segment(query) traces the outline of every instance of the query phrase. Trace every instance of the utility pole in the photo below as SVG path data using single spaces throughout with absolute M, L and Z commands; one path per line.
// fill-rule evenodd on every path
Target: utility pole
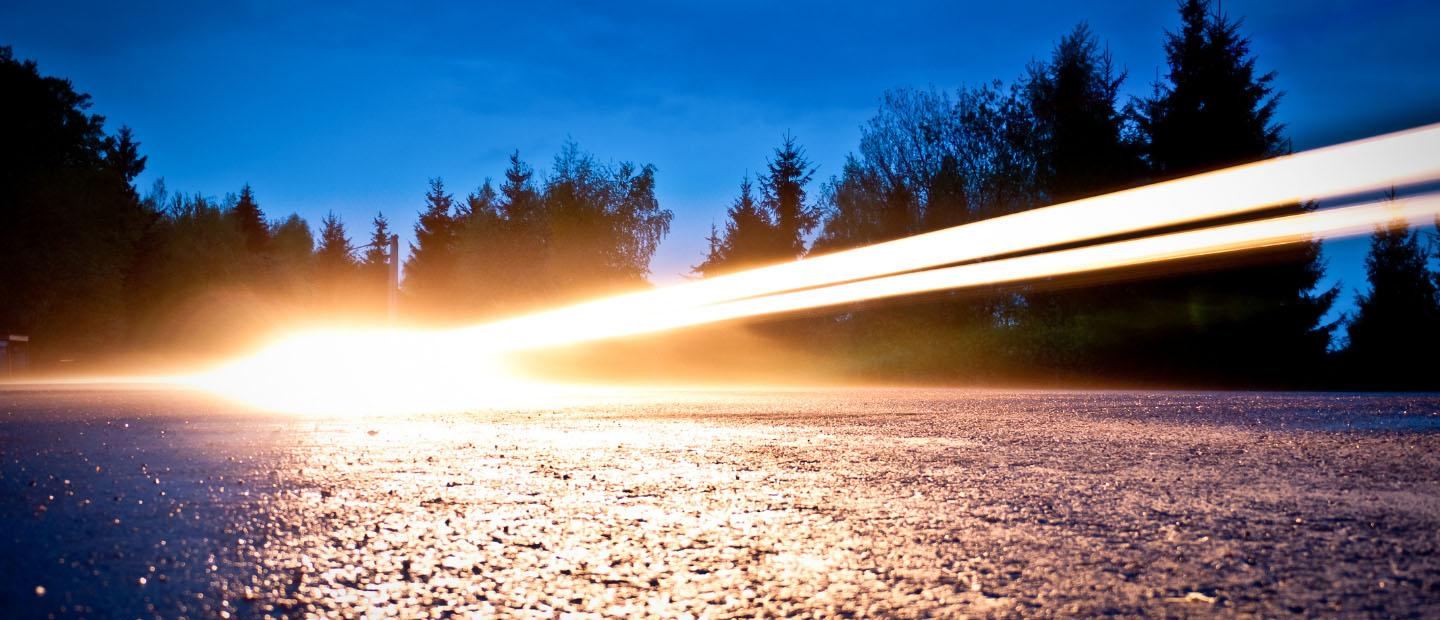
M 399 240 L 398 235 L 392 235 L 389 242 L 388 287 L 388 319 L 392 325 L 397 322 L 398 312 L 399 268 Z
M 393 325 L 398 321 L 398 301 L 400 265 L 399 256 L 399 236 L 392 233 L 387 242 L 377 242 L 351 248 L 352 252 L 367 248 L 388 247 L 386 254 L 387 280 L 387 310 L 389 323 Z

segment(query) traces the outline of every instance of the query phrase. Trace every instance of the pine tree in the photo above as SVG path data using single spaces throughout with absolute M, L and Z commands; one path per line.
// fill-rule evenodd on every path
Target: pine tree
M 347 235 L 344 222 L 331 210 L 322 221 L 322 226 L 318 246 L 315 253 L 317 266 L 323 271 L 334 273 L 341 273 L 355 266 L 356 262 L 353 255 L 353 248 Z
M 504 292 L 503 306 L 514 308 L 527 308 L 543 303 L 551 293 L 554 284 L 549 276 L 546 263 L 550 237 L 546 215 L 544 198 L 535 185 L 533 169 L 521 159 L 518 151 L 511 153 L 499 191 L 498 206 L 502 220 L 500 233 L 494 241 L 498 249 L 501 280 L 498 288 Z
M 1025 98 L 1034 123 L 1038 187 L 1045 202 L 1054 204 L 1112 191 L 1134 182 L 1142 171 L 1138 148 L 1126 138 L 1126 118 L 1117 103 L 1119 89 L 1126 75 L 1114 72 L 1109 52 L 1102 50 L 1086 25 L 1080 24 L 1057 44 L 1048 62 L 1031 66 L 1024 88 Z
M 519 154 L 517 150 L 510 155 L 508 166 L 504 174 L 505 178 L 500 187 L 500 209 L 504 219 L 517 227 L 529 229 L 539 229 L 543 224 L 543 198 L 535 186 L 533 180 L 534 173 L 532 168 L 521 159 Z
M 455 222 L 454 195 L 446 193 L 442 179 L 436 178 L 430 181 L 430 188 L 425 197 L 425 206 L 421 211 L 414 230 L 416 238 L 415 252 L 421 253 L 436 252 L 437 256 L 452 251 Z
M 1272 122 L 1279 101 L 1272 88 L 1274 72 L 1259 74 L 1249 48 L 1249 40 L 1239 33 L 1239 23 L 1212 11 L 1209 0 L 1185 0 L 1179 7 L 1182 24 L 1180 32 L 1167 34 L 1165 48 L 1169 70 L 1165 81 L 1156 85 L 1156 93 L 1140 103 L 1139 121 L 1148 140 L 1149 159 L 1156 172 L 1167 179 L 1283 154 L 1280 126 Z
M 768 162 L 767 173 L 759 177 L 762 193 L 761 205 L 772 215 L 777 235 L 774 244 L 776 254 L 792 260 L 805 254 L 805 238 L 819 223 L 820 213 L 817 207 L 807 201 L 806 185 L 812 180 L 815 169 L 805 156 L 804 149 L 799 146 L 794 136 L 786 134 L 780 147 L 775 148 L 774 157 Z
M 314 255 L 315 271 L 315 287 L 321 302 L 327 306 L 330 311 L 338 310 L 343 297 L 351 288 L 359 265 L 353 255 L 354 249 L 347 235 L 343 221 L 332 211 L 323 219 L 319 242 Z
M 456 249 L 457 273 L 454 294 L 466 310 L 466 319 L 480 318 L 508 305 L 507 276 L 505 270 L 507 259 L 502 242 L 504 234 L 504 221 L 498 193 L 488 177 L 479 188 L 467 195 L 457 218 Z
M 448 314 L 452 304 L 449 295 L 453 282 L 455 258 L 454 253 L 456 224 L 453 194 L 446 193 L 442 179 L 435 178 L 430 181 L 430 188 L 425 197 L 425 203 L 414 228 L 415 242 L 411 244 L 411 254 L 405 263 L 405 288 L 419 303 L 422 310 L 441 315 Z
M 706 244 L 706 250 L 705 257 L 700 264 L 692 267 L 691 273 L 705 276 L 707 271 L 712 271 L 711 275 L 715 275 L 714 266 L 720 264 L 724 259 L 723 241 L 716 224 L 712 220 L 709 233 L 705 238 Z
M 382 272 L 388 264 L 391 233 L 389 229 L 388 221 L 382 213 L 378 213 L 372 221 L 372 230 L 367 247 L 362 257 L 361 262 L 367 269 Z
M 1126 119 L 1116 100 L 1125 75 L 1114 72 L 1109 53 L 1103 50 L 1083 23 L 1059 41 L 1047 62 L 1032 64 L 1022 87 L 1033 124 L 1034 160 L 1036 164 L 1035 187 L 1042 203 L 1055 204 L 1114 191 L 1138 180 L 1143 172 L 1138 146 L 1126 138 Z M 1022 335 L 1028 343 L 1025 364 L 1038 367 L 1092 371 L 1115 351 L 1110 336 L 1139 310 L 1130 305 L 1129 287 L 1121 285 L 1098 285 L 1066 290 L 1047 290 L 1044 281 L 1025 295 Z
M 248 183 L 243 186 L 238 200 L 232 210 L 231 215 L 233 220 L 245 238 L 247 249 L 253 253 L 259 253 L 265 251 L 270 241 L 270 231 L 265 219 L 265 215 L 256 201 L 251 187 Z
M 1440 378 L 1428 357 L 1440 348 L 1440 305 L 1435 278 L 1429 267 L 1430 253 L 1420 237 L 1404 220 L 1398 220 L 1376 228 L 1370 239 L 1370 248 L 1365 262 L 1370 290 L 1358 296 L 1356 313 L 1349 325 L 1349 342 L 1342 354 L 1347 377 L 1363 387 L 1373 389 L 1440 389 Z
M 753 185 L 748 175 L 742 179 L 739 187 L 740 193 L 728 209 L 727 220 L 722 236 L 717 236 L 712 226 L 709 251 L 704 262 L 694 268 L 695 272 L 707 277 L 757 266 L 787 258 L 783 250 L 777 251 L 777 241 L 780 235 L 770 213 L 754 199 Z
M 124 179 L 125 183 L 131 183 L 145 169 L 147 157 L 139 154 L 139 144 L 134 138 L 132 130 L 127 126 L 122 126 L 114 137 L 107 139 L 104 147 L 105 155 L 104 159 L 107 167 Z
M 463 227 L 476 222 L 494 222 L 503 219 L 499 197 L 490 178 L 486 177 L 481 186 L 467 196 L 463 207 L 458 214 L 459 225 Z
M 1130 336 L 1136 348 L 1122 357 L 1133 362 L 1135 371 L 1186 377 L 1191 380 L 1232 384 L 1291 385 L 1313 380 L 1325 358 L 1333 325 L 1321 323 L 1339 290 L 1314 291 L 1323 273 L 1319 243 L 1302 243 L 1256 255 L 1254 265 L 1170 278 L 1146 287 L 1144 296 L 1151 309 L 1135 321 L 1160 325 L 1158 330 Z M 1180 6 L 1181 30 L 1167 35 L 1165 49 L 1170 72 L 1149 99 L 1139 102 L 1138 122 L 1145 138 L 1148 161 L 1156 177 L 1169 178 L 1284 154 L 1279 126 L 1272 122 L 1278 99 L 1272 91 L 1273 74 L 1258 74 L 1248 40 L 1239 34 L 1238 23 L 1212 11 L 1207 0 L 1187 0 Z M 1295 204 L 1274 208 L 1273 214 L 1304 212 L 1314 205 Z
M 388 221 L 381 212 L 373 218 L 371 231 L 367 246 L 361 258 L 359 268 L 361 281 L 359 286 L 367 307 L 377 313 L 387 308 L 389 289 L 389 262 L 392 258 L 390 254 L 392 232 L 389 227 Z

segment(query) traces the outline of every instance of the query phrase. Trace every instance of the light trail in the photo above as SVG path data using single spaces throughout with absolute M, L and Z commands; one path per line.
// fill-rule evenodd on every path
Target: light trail
M 181 381 L 269 409 L 327 413 L 380 413 L 394 411 L 449 411 L 533 401 L 535 394 L 553 394 L 559 387 L 530 384 L 506 375 L 500 358 L 508 352 L 544 348 L 931 291 L 1025 281 L 1366 232 L 1397 217 L 1413 220 L 1440 214 L 1440 197 L 1431 194 L 1394 203 L 1379 203 L 1153 236 L 950 267 L 945 265 L 1225 217 L 1305 200 L 1348 195 L 1440 179 L 1440 125 L 1436 125 L 1016 214 L 857 249 L 656 290 L 613 297 L 468 328 L 442 331 L 394 330 L 328 330 L 297 334 L 254 355 Z
M 600 388 L 543 384 L 508 375 L 500 359 L 504 352 L 544 347 L 533 340 L 503 349 L 474 339 L 475 330 L 423 332 L 396 330 L 310 332 L 284 341 L 258 354 L 214 371 L 181 381 L 270 410 L 337 415 L 454 411 L 511 406 L 558 405 L 573 397 L 593 397 Z M 936 291 L 1011 283 L 1247 250 L 1364 233 L 1396 220 L 1415 222 L 1440 215 L 1440 192 L 1393 202 L 1388 201 L 1154 236 L 1005 259 L 901 274 L 813 289 L 726 302 L 663 316 L 652 315 L 643 326 L 628 324 L 627 336 L 713 323 Z M 389 351 L 408 356 L 377 363 L 375 351 Z M 596 325 L 593 333 L 615 335 L 615 326 Z
M 1440 178 L 1440 124 L 1314 150 L 1110 194 L 1027 211 L 878 244 L 654 290 L 618 296 L 477 326 L 457 335 L 482 339 L 499 348 L 552 346 L 648 331 L 649 323 L 712 304 L 923 269 L 967 261 L 1252 212 L 1279 205 L 1416 184 Z
M 1440 193 L 1431 193 L 1394 203 L 1387 201 L 1141 238 L 999 260 L 901 274 L 707 306 L 676 317 L 662 325 L 653 325 L 646 331 L 657 331 L 737 319 L 798 311 L 929 292 L 1032 281 L 1043 278 L 1079 274 L 1368 233 L 1392 221 L 1420 222 L 1440 215 Z

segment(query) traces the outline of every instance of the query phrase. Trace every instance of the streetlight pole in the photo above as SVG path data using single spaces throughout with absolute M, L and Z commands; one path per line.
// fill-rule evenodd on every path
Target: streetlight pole
M 399 235 L 391 235 L 387 242 L 378 242 L 350 248 L 352 252 L 369 248 L 375 248 L 388 249 L 387 256 L 387 310 L 388 320 L 392 325 L 396 323 L 398 318 L 398 300 L 400 267 L 399 256 Z

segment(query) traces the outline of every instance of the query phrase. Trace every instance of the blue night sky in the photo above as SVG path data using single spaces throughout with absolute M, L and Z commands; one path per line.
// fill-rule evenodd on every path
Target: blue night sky
M 513 148 L 541 170 L 567 136 L 605 160 L 634 160 L 659 166 L 659 200 L 676 214 L 673 230 L 653 262 L 655 282 L 674 282 L 699 259 L 710 223 L 720 221 L 742 174 L 758 170 L 786 130 L 796 134 L 826 178 L 837 172 L 884 89 L 909 86 L 945 88 L 1015 77 L 1076 23 L 1086 20 L 1128 73 L 1127 93 L 1144 95 L 1163 68 L 1162 31 L 1177 23 L 1171 1 L 939 3 L 731 3 L 697 6 L 666 2 L 559 4 L 539 2 L 454 6 L 415 2 L 318 8 L 310 3 L 90 3 L 14 0 L 0 4 L 0 42 L 39 62 L 42 73 L 65 76 L 94 97 L 94 111 L 134 129 L 150 162 L 140 188 L 163 176 L 171 190 L 222 195 L 250 182 L 269 216 L 298 212 L 314 224 L 330 209 L 342 215 L 358 240 L 381 209 L 403 235 L 409 233 L 429 177 L 441 176 L 458 196 L 500 172 Z M 1277 70 L 1281 118 L 1297 150 L 1440 119 L 1440 4 L 1428 1 L 1323 0 L 1303 3 L 1226 0 L 1223 11 L 1243 18 L 1262 70 Z M 1327 245 L 1331 276 L 1344 282 L 1346 306 L 1352 290 L 1363 286 L 1363 239 Z

